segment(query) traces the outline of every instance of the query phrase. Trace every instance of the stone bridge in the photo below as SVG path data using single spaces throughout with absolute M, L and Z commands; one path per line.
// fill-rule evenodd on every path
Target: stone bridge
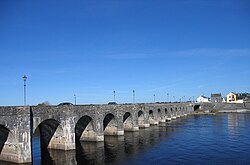
M 105 136 L 111 135 L 120 136 L 124 135 L 124 131 L 137 131 L 141 128 L 151 127 L 149 125 L 155 125 L 184 116 L 193 111 L 193 105 L 189 103 L 156 103 L 154 104 L 128 104 L 106 105 L 95 105 L 53 106 L 40 106 L 12 107 L 10 106 L 0 107 L 0 160 L 18 163 L 25 163 L 32 162 L 32 137 L 34 133 L 39 131 L 40 135 L 41 147 L 44 148 L 64 150 L 74 150 L 77 141 L 104 141 Z

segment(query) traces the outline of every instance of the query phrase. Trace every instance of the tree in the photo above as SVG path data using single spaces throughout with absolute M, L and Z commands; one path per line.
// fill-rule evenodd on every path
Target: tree
M 48 101 L 44 101 L 44 102 L 38 104 L 38 106 L 47 106 L 51 105 Z

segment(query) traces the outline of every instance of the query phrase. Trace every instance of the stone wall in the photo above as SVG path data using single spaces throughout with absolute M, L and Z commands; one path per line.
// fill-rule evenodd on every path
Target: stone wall
M 200 107 L 200 110 L 210 111 L 215 110 L 223 112 L 228 111 L 233 112 L 235 109 L 235 111 L 242 110 L 250 110 L 250 103 L 202 103 Z
M 4 128 L 8 131 L 8 133 L 3 135 L 0 131 L 1 136 L 6 136 L 8 137 L 4 137 L 5 141 L 4 145 L 1 148 L 0 156 L 0 160 L 9 161 L 19 163 L 31 162 L 31 148 L 30 123 L 30 108 L 28 107 L 13 107 L 7 106 L 9 107 L 0 107 L 0 130 Z

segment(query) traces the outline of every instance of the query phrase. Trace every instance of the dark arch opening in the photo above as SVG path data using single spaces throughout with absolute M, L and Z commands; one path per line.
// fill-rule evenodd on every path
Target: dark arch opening
M 164 117 L 162 113 L 161 114 L 161 109 L 158 109 L 158 119 L 159 117 L 162 121 L 164 118 Z
M 151 110 L 149 110 L 149 115 L 152 116 L 153 116 L 153 111 Z
M 104 135 L 117 135 L 118 131 L 118 124 L 114 115 L 110 113 L 106 115 L 103 121 L 103 125 Z
M 3 148 L 6 141 L 7 141 L 9 133 L 9 129 L 8 129 L 3 125 L 0 124 L 0 155 L 1 153 Z
M 131 113 L 127 112 L 123 115 L 123 123 L 124 131 L 129 131 L 133 129 L 133 122 Z
M 167 117 L 167 118 L 171 117 L 171 108 L 169 111 L 166 107 L 165 109 L 165 114 Z
M 153 111 L 151 110 L 149 110 L 149 121 L 151 125 L 154 125 L 154 118 Z
M 43 163 L 41 164 L 53 164 L 53 160 L 48 149 L 47 149 L 49 144 L 57 129 L 60 124 L 57 120 L 53 119 L 47 119 L 40 123 L 35 130 L 32 137 L 32 156 L 33 162 L 40 161 Z
M 40 139 L 41 145 L 41 149 L 47 148 L 51 139 L 53 136 L 56 130 L 60 124 L 57 120 L 52 119 L 48 119 L 44 121 L 39 124 L 34 133 L 35 135 L 39 135 L 40 132 Z
M 80 140 L 82 135 L 86 128 L 87 128 L 87 131 L 93 131 L 93 124 L 91 123 L 92 119 L 92 118 L 86 115 L 82 117 L 78 120 L 78 121 L 75 127 L 75 135 L 76 141 L 79 141 Z
M 194 108 L 194 112 L 195 111 L 200 109 L 200 105 L 196 104 L 198 105 L 194 105 L 193 110 Z
M 138 114 L 138 123 L 139 127 L 142 127 L 145 123 L 144 116 L 142 111 L 139 111 Z
M 123 117 L 123 122 L 124 122 L 132 115 L 128 112 L 126 112 Z
M 138 112 L 138 117 L 142 117 L 140 116 L 144 113 L 141 111 Z
M 112 120 L 114 119 L 114 115 L 110 113 L 106 115 L 103 121 L 103 130 L 105 130 L 108 125 L 111 121 Z

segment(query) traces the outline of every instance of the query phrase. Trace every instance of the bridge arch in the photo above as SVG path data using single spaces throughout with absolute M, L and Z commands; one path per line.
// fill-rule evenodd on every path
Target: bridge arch
M 140 112 L 139 110 L 137 114 L 138 114 L 137 118 L 138 116 L 138 124 L 139 128 L 142 128 L 149 127 L 148 123 L 147 125 L 146 123 L 145 116 L 144 112 L 140 110 Z
M 118 131 L 118 122 L 116 118 L 112 113 L 109 113 L 104 117 L 103 122 L 103 127 L 104 135 L 117 135 Z
M 171 119 L 171 108 L 167 107 L 169 108 L 165 108 L 165 116 L 166 114 L 165 119 L 165 120 L 170 121 Z
M 93 120 L 90 116 L 86 115 L 82 116 L 77 122 L 75 128 L 75 135 L 76 141 L 96 141 L 96 132 L 94 128 L 94 124 Z
M 159 108 L 158 109 L 158 121 L 161 122 L 165 122 L 165 115 L 163 110 L 162 112 L 160 108 Z
M 12 155 L 18 155 L 19 151 L 18 149 L 19 149 L 18 145 L 19 145 L 17 140 L 16 137 L 12 131 L 4 125 L 0 124 L 0 155 L 1 160 L 9 161 L 9 156 Z M 28 135 L 26 134 L 24 135 L 23 133 L 23 138 L 26 138 L 27 142 L 28 140 Z M 4 153 L 3 156 L 1 154 Z
M 0 155 L 3 148 L 6 141 L 7 141 L 10 130 L 3 125 L 0 124 Z
M 123 123 L 124 131 L 129 131 L 133 130 L 133 120 L 132 116 L 130 112 L 126 112 L 123 116 Z
M 152 125 L 157 125 L 158 123 L 158 121 L 155 121 L 155 115 L 153 110 L 149 110 L 149 124 Z
M 43 121 L 35 128 L 35 130 L 33 134 L 39 135 L 40 137 L 40 146 L 42 149 L 47 148 L 53 148 L 53 145 L 56 143 L 60 143 L 60 140 L 63 138 L 65 138 L 63 133 L 63 129 L 61 125 L 60 127 L 60 123 L 58 120 L 52 119 L 47 119 Z M 50 142 L 53 141 L 53 143 Z

